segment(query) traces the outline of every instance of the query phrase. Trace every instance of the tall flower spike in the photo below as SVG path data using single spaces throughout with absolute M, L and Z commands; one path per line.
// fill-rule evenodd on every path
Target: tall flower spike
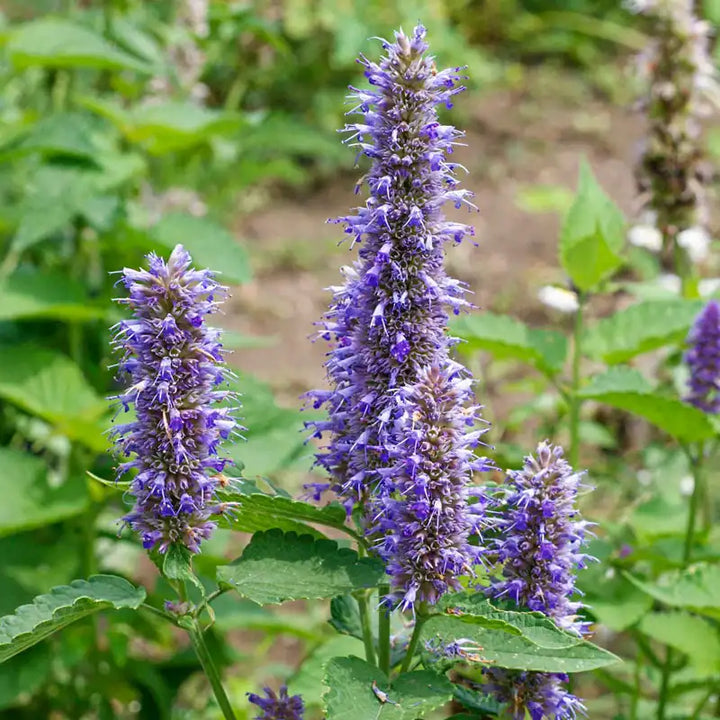
M 715 414 L 720 412 L 720 303 L 712 299 L 698 315 L 688 337 L 689 350 L 685 353 L 685 361 L 690 371 L 687 401 L 705 412 Z
M 303 720 L 304 706 L 301 696 L 297 695 L 289 696 L 287 686 L 282 686 L 278 694 L 269 688 L 264 688 L 265 697 L 252 693 L 247 694 L 250 702 L 258 706 L 262 710 L 261 714 L 255 716 L 255 720 Z
M 509 598 L 519 605 L 548 615 L 561 627 L 580 636 L 587 634 L 587 625 L 578 619 L 576 614 L 583 604 L 572 597 L 576 594 L 575 572 L 584 566 L 589 557 L 582 550 L 586 540 L 588 523 L 581 519 L 575 506 L 583 475 L 574 471 L 564 458 L 562 448 L 544 442 L 539 445 L 535 456 L 527 456 L 522 471 L 508 471 L 508 487 L 500 502 L 502 509 L 496 521 L 497 538 L 495 545 L 498 559 L 503 565 L 503 578 L 494 581 L 488 591 L 492 598 Z M 582 702 L 563 686 L 568 680 L 567 675 L 516 671 L 491 668 L 485 671 L 486 685 L 482 688 L 507 704 L 514 720 L 524 720 L 527 711 L 533 720 L 574 718 L 583 709 Z
M 693 0 L 629 0 L 630 10 L 647 14 L 652 20 L 654 41 L 639 59 L 640 69 L 648 83 L 648 91 L 643 104 L 648 123 L 648 133 L 637 170 L 637 183 L 645 209 L 663 236 L 666 257 L 671 256 L 676 245 L 686 250 L 690 260 L 697 260 L 696 240 L 707 235 L 703 227 L 707 221 L 704 186 L 710 178 L 703 162 L 702 119 L 718 109 L 720 94 L 715 67 L 709 53 L 710 26 L 696 17 Z
M 475 559 L 467 544 L 467 534 L 477 523 L 466 503 L 472 468 L 479 464 L 471 449 L 481 435 L 460 432 L 461 418 L 472 424 L 478 408 L 462 409 L 470 399 L 468 372 L 448 358 L 455 340 L 446 335 L 449 307 L 456 313 L 468 306 L 463 284 L 446 276 L 444 265 L 445 245 L 472 233 L 472 227 L 445 219 L 441 210 L 446 202 L 471 206 L 469 192 L 458 188 L 454 164 L 447 160 L 462 133 L 438 121 L 437 106 L 452 107 L 452 97 L 460 91 L 461 67 L 438 71 L 426 52 L 425 29 L 418 24 L 410 37 L 397 31 L 394 42 L 382 42 L 386 54 L 379 64 L 361 57 L 372 90 L 351 88 L 361 120 L 346 127 L 352 141 L 373 162 L 366 178 L 370 198 L 355 214 L 338 220 L 360 248 L 358 262 L 344 269 L 345 284 L 337 288 L 324 324 L 324 338 L 333 343 L 326 366 L 331 390 L 310 392 L 316 407 L 327 406 L 329 420 L 311 423 L 318 438 L 328 432 L 331 440 L 317 460 L 331 475 L 330 486 L 350 510 L 359 504 L 380 553 L 388 559 L 394 577 L 395 597 L 409 608 L 416 599 L 432 602 L 453 583 L 451 572 L 468 568 Z M 434 528 L 427 538 L 428 546 L 412 548 L 408 540 L 400 542 L 399 522 L 412 517 L 416 527 Z M 436 442 L 447 450 L 447 466 L 442 465 Z M 427 477 L 430 467 L 439 476 Z
M 148 255 L 149 270 L 124 269 L 122 280 L 130 295 L 118 301 L 132 308 L 133 317 L 117 324 L 114 345 L 122 354 L 119 364 L 119 379 L 129 376 L 129 386 L 116 398 L 127 411 L 134 404 L 136 419 L 113 429 L 117 455 L 134 458 L 118 465 L 117 479 L 132 469 L 138 470 L 130 486 L 136 504 L 124 521 L 141 534 L 145 549 L 157 547 L 164 553 L 173 543 L 198 553 L 200 542 L 210 536 L 215 524 L 212 519 L 228 508 L 218 503 L 215 492 L 227 460 L 218 456 L 219 444 L 237 428 L 230 407 L 217 407 L 218 402 L 235 399 L 232 392 L 218 389 L 229 373 L 223 365 L 219 331 L 205 326 L 205 316 L 215 311 L 226 294 L 226 289 L 215 281 L 211 271 L 191 269 L 191 256 L 178 244 L 166 262 L 155 254 Z

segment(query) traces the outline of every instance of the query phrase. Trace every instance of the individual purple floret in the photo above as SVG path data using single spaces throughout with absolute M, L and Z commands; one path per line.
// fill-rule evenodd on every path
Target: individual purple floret
M 503 497 L 498 500 L 501 510 L 497 516 L 495 530 L 497 534 L 495 545 L 498 559 L 503 565 L 503 577 L 492 582 L 488 591 L 489 597 L 513 600 L 518 605 L 546 614 L 563 629 L 581 636 L 587 633 L 587 624 L 579 620 L 576 614 L 583 604 L 576 600 L 575 575 L 577 570 L 584 567 L 589 556 L 583 552 L 589 523 L 581 519 L 576 508 L 576 498 L 582 485 L 583 473 L 575 472 L 564 458 L 562 448 L 544 442 L 539 445 L 535 456 L 527 456 L 522 471 L 508 471 L 508 487 Z M 582 702 L 564 688 L 568 678 L 563 674 L 524 672 L 492 668 L 485 672 L 487 683 L 482 689 L 508 705 L 515 720 L 524 720 L 526 709 L 533 720 L 574 718 L 583 709 Z
M 267 697 L 263 697 L 253 693 L 248 693 L 248 698 L 250 702 L 258 706 L 262 710 L 261 714 L 255 716 L 255 720 L 302 720 L 304 712 L 304 705 L 300 695 L 289 696 L 287 686 L 282 686 L 278 694 L 266 686 L 263 690 Z
M 118 301 L 132 308 L 133 317 L 117 324 L 114 345 L 122 354 L 119 364 L 119 378 L 130 377 L 129 385 L 117 398 L 126 411 L 134 404 L 136 419 L 113 430 L 117 455 L 135 457 L 117 466 L 117 479 L 130 470 L 137 471 L 130 488 L 137 502 L 124 521 L 141 534 L 145 549 L 157 548 L 164 553 L 174 543 L 198 553 L 201 540 L 209 537 L 215 525 L 211 519 L 227 510 L 228 506 L 217 501 L 215 492 L 227 460 L 218 456 L 219 444 L 237 428 L 230 407 L 216 407 L 219 402 L 234 398 L 233 393 L 216 388 L 226 380 L 228 372 L 223 363 L 219 331 L 205 326 L 205 316 L 213 312 L 226 295 L 226 289 L 215 281 L 211 271 L 191 269 L 191 256 L 178 244 L 166 261 L 154 254 L 147 255 L 149 270 L 124 269 L 122 280 L 130 295 Z
M 699 314 L 688 337 L 690 348 L 684 356 L 690 372 L 689 384 L 689 393 L 686 398 L 689 403 L 708 413 L 720 413 L 720 303 L 712 299 Z
M 471 380 L 460 366 L 448 359 L 442 368 L 433 366 L 421 371 L 415 384 L 401 388 L 397 394 L 397 403 L 403 414 L 395 422 L 396 434 L 404 439 L 390 452 L 395 463 L 379 471 L 387 486 L 392 484 L 393 492 L 382 496 L 371 505 L 378 517 L 376 525 L 369 528 L 370 535 L 377 536 L 377 552 L 386 560 L 392 593 L 386 600 L 408 611 L 417 601 L 433 605 L 448 590 L 462 590 L 458 578 L 472 573 L 472 567 L 479 559 L 482 548 L 469 544 L 469 535 L 480 533 L 486 505 L 480 488 L 471 484 L 473 472 L 492 469 L 487 459 L 475 457 L 474 451 L 487 428 L 476 429 L 480 408 L 472 404 Z
M 469 203 L 470 191 L 458 189 L 454 164 L 446 161 L 461 133 L 437 121 L 437 105 L 451 106 L 451 98 L 464 88 L 458 86 L 460 68 L 438 71 L 426 52 L 425 29 L 417 25 L 411 37 L 397 31 L 394 43 L 383 41 L 386 54 L 379 64 L 360 58 L 373 90 L 351 88 L 361 120 L 346 127 L 358 149 L 373 161 L 365 179 L 371 196 L 352 216 L 340 218 L 352 240 L 361 244 L 357 263 L 344 269 L 345 284 L 336 288 L 322 337 L 333 343 L 326 366 L 331 390 L 310 392 L 316 408 L 325 405 L 330 418 L 312 423 L 317 438 L 327 433 L 331 440 L 317 462 L 331 474 L 331 489 L 343 499 L 349 509 L 381 492 L 388 477 L 378 471 L 393 463 L 391 455 L 397 442 L 396 421 L 403 411 L 397 408 L 398 389 L 414 384 L 425 367 L 442 366 L 451 340 L 446 336 L 447 310 L 467 307 L 463 284 L 446 276 L 443 265 L 445 243 L 458 242 L 473 229 L 466 225 L 444 220 L 441 207 L 449 201 L 458 206 Z

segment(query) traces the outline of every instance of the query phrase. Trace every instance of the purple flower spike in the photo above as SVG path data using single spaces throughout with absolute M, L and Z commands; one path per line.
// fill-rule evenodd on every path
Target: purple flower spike
M 215 525 L 211 518 L 228 510 L 227 505 L 218 503 L 215 492 L 227 460 L 218 456 L 218 447 L 236 428 L 232 408 L 215 406 L 220 401 L 235 398 L 231 392 L 218 389 L 229 371 L 223 366 L 219 331 L 205 326 L 205 316 L 213 312 L 226 295 L 226 289 L 215 281 L 210 271 L 192 269 L 190 255 L 178 244 L 166 261 L 154 254 L 148 255 L 149 270 L 124 269 L 122 280 L 130 295 L 118 301 L 133 310 L 133 318 L 121 321 L 116 327 L 114 346 L 122 355 L 119 365 L 119 378 L 130 377 L 129 386 L 116 398 L 126 410 L 134 404 L 136 420 L 113 429 L 117 455 L 134 458 L 117 466 L 117 478 L 132 469 L 137 470 L 130 489 L 136 501 L 132 511 L 123 520 L 141 534 L 145 549 L 157 547 L 164 554 L 172 544 L 184 545 L 192 552 L 198 552 L 201 541 L 209 537 Z
M 547 614 L 561 627 L 580 636 L 587 634 L 587 624 L 579 620 L 576 614 L 583 604 L 572 597 L 576 594 L 575 573 L 591 558 L 583 552 L 589 523 L 581 519 L 575 505 L 578 492 L 582 485 L 583 474 L 575 472 L 564 459 L 562 448 L 544 442 L 539 445 L 535 456 L 527 456 L 522 471 L 508 471 L 508 485 L 496 523 L 497 537 L 495 548 L 500 562 L 504 563 L 502 579 L 494 581 L 488 591 L 491 598 L 511 598 L 518 605 Z M 482 690 L 494 694 L 498 700 L 508 704 L 514 720 L 524 720 L 526 709 L 534 720 L 549 718 L 564 720 L 583 712 L 582 702 L 565 689 L 568 678 L 562 674 L 523 672 L 491 668 L 484 673 L 487 681 Z
M 469 544 L 469 535 L 479 533 L 484 516 L 485 504 L 480 488 L 471 486 L 473 472 L 492 469 L 487 459 L 475 457 L 474 451 L 486 429 L 476 430 L 473 425 L 479 419 L 479 407 L 470 404 L 473 400 L 469 381 L 452 362 L 443 368 L 433 367 L 422 371 L 417 383 L 399 390 L 396 400 L 403 413 L 395 422 L 397 435 L 404 439 L 391 451 L 396 463 L 387 472 L 394 485 L 394 492 L 382 497 L 374 504 L 379 518 L 376 526 L 369 528 L 370 535 L 377 536 L 378 553 L 386 560 L 393 593 L 387 600 L 407 611 L 420 601 L 432 605 L 449 590 L 460 590 L 459 577 L 472 573 L 472 566 L 478 562 L 481 548 Z
M 455 340 L 446 335 L 448 314 L 468 307 L 464 284 L 447 276 L 444 267 L 445 246 L 473 233 L 470 226 L 445 220 L 442 209 L 446 202 L 472 207 L 469 191 L 459 189 L 454 164 L 447 160 L 462 133 L 439 122 L 437 110 L 461 90 L 461 67 L 438 71 L 427 51 L 424 28 L 418 24 L 410 37 L 397 31 L 394 42 L 383 41 L 385 56 L 379 63 L 360 58 L 372 90 L 352 89 L 359 121 L 346 127 L 358 149 L 373 161 L 366 178 L 370 198 L 352 215 L 339 219 L 354 244 L 360 242 L 359 259 L 344 271 L 345 283 L 336 289 L 321 335 L 332 344 L 326 367 L 331 389 L 309 393 L 316 408 L 325 405 L 329 419 L 309 424 L 318 438 L 328 434 L 329 442 L 316 460 L 330 475 L 330 487 L 342 500 L 349 512 L 358 507 L 377 550 L 388 562 L 394 585 L 391 600 L 410 610 L 416 599 L 432 603 L 454 583 L 453 574 L 467 572 L 478 556 L 468 543 L 468 535 L 477 525 L 483 503 L 468 506 L 472 470 L 487 467 L 471 452 L 482 433 L 471 431 L 479 409 L 473 405 L 468 372 L 448 357 Z M 406 522 L 419 530 L 415 538 L 403 536 L 402 524 Z
M 690 348 L 685 355 L 685 361 L 690 369 L 688 402 L 703 411 L 714 414 L 720 413 L 720 303 L 712 299 L 699 314 L 688 337 Z
M 267 697 L 262 697 L 253 693 L 248 693 L 248 698 L 250 702 L 258 706 L 262 711 L 260 715 L 255 716 L 255 720 L 303 720 L 304 706 L 301 696 L 297 695 L 289 696 L 287 686 L 282 686 L 278 694 L 269 688 L 264 688 L 264 692 Z

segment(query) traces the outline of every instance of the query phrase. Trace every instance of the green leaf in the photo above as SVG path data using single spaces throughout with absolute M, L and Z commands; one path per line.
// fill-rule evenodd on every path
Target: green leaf
M 622 632 L 637 622 L 650 610 L 652 603 L 651 598 L 637 588 L 622 575 L 617 573 L 611 578 L 603 577 L 605 571 L 601 570 L 598 574 L 593 576 L 593 581 L 586 578 L 582 581 L 582 588 L 585 592 L 585 601 L 591 614 L 603 625 L 616 632 Z
M 100 452 L 107 448 L 108 442 L 103 436 L 99 419 L 107 411 L 107 403 L 96 394 L 75 363 L 62 354 L 33 345 L 11 346 L 0 350 L 0 397 L 11 402 L 27 412 L 40 417 L 51 423 L 62 433 L 71 439 L 75 439 Z
M 610 364 L 624 362 L 640 354 L 654 350 L 668 344 L 677 344 L 685 339 L 694 319 L 703 306 L 703 302 L 678 299 L 643 302 L 629 307 L 601 320 L 586 330 L 582 344 L 583 351 L 591 358 L 598 359 Z
M 516 194 L 515 203 L 521 210 L 531 213 L 541 213 L 556 212 L 565 214 L 573 204 L 574 194 L 566 187 L 558 185 L 530 185 L 519 188 Z
M 218 580 L 230 585 L 242 595 L 260 604 L 275 604 L 296 599 L 330 598 L 357 590 L 377 586 L 384 576 L 384 568 L 381 562 L 372 558 L 360 558 L 354 550 L 339 547 L 336 542 L 305 535 L 271 530 L 264 532 L 256 533 L 240 558 L 231 564 L 218 568 Z
M 165 577 L 173 580 L 189 582 L 199 588 L 204 596 L 204 587 L 192 570 L 192 555 L 188 549 L 183 545 L 173 543 L 163 557 L 162 572 Z
M 58 487 L 50 487 L 47 478 L 47 468 L 43 460 L 26 452 L 6 447 L 0 447 L 0 485 L 3 489 L 3 496 L 0 505 L 0 537 L 57 522 L 80 514 L 86 510 L 89 500 L 85 483 L 82 478 L 71 477 Z
M 340 529 L 345 527 L 346 513 L 344 508 L 336 503 L 324 507 L 320 507 L 280 495 L 271 495 L 261 492 L 251 483 L 245 483 L 235 491 L 222 493 L 222 501 L 235 503 L 237 511 L 219 521 L 222 526 L 237 531 L 252 533 L 275 528 L 285 531 L 314 534 L 318 537 L 324 536 L 304 524 L 309 522 Z
M 0 161 L 13 160 L 21 156 L 36 152 L 45 157 L 67 157 L 94 162 L 96 149 L 90 138 L 91 127 L 85 114 L 66 112 L 68 113 L 56 113 L 42 118 L 36 123 L 9 142 L 0 145 Z
M 581 165 L 578 193 L 564 220 L 560 238 L 559 253 L 562 266 L 578 288 L 582 291 L 594 290 L 602 281 L 610 276 L 623 262 L 619 254 L 623 248 L 625 236 L 625 221 L 621 212 L 600 187 L 595 179 L 589 166 L 584 161 Z
M 145 589 L 135 587 L 122 578 L 108 575 L 97 575 L 85 580 L 75 580 L 71 584 L 54 588 L 47 594 L 36 597 L 31 604 L 21 606 L 12 614 L 0 618 L 0 664 L 70 624 L 89 615 L 105 609 L 138 608 L 145 598 Z
M 446 678 L 429 671 L 421 671 L 401 674 L 391 684 L 382 671 L 355 657 L 333 658 L 328 664 L 323 682 L 328 689 L 323 698 L 326 712 L 327 720 L 416 720 L 449 701 L 452 696 L 453 686 Z M 373 683 L 387 700 L 383 703 L 373 690 Z
M 116 47 L 99 34 L 84 26 L 65 19 L 44 17 L 22 24 L 11 34 L 7 47 L 8 56 L 16 67 L 39 66 L 61 68 L 72 68 L 79 67 L 115 70 L 129 69 L 144 73 L 149 72 L 149 66 Z
M 525 636 L 466 622 L 461 618 L 445 615 L 438 615 L 430 618 L 423 627 L 423 637 L 432 643 L 443 646 L 460 638 L 467 638 L 482 648 L 481 655 L 482 659 L 496 667 L 543 672 L 573 673 L 591 670 L 613 664 L 620 661 L 615 655 L 586 641 L 579 640 L 576 644 L 548 647 L 537 645 Z M 440 665 L 447 664 L 448 660 L 440 657 L 436 662 Z M 479 668 L 486 667 L 485 662 L 474 664 Z M 428 654 L 427 661 L 434 662 L 433 656 Z
M 508 316 L 484 313 L 465 316 L 451 322 L 451 332 L 468 343 L 459 347 L 464 350 L 484 350 L 492 353 L 498 357 L 508 357 L 526 362 L 544 371 L 554 374 L 562 368 L 567 354 L 567 339 L 563 334 L 555 331 L 530 328 L 520 321 Z
M 586 399 L 593 399 L 643 417 L 664 431 L 681 441 L 694 442 L 715 437 L 715 431 L 712 424 L 703 412 L 674 398 L 656 394 L 652 387 L 638 371 L 628 367 L 620 366 L 612 368 L 605 373 L 591 378 L 590 383 L 579 392 L 580 396 Z
M 359 639 L 363 639 L 363 631 L 357 602 L 352 596 L 344 595 L 332 599 L 330 607 L 331 613 L 330 625 L 339 633 L 351 636 Z
M 634 585 L 654 599 L 672 607 L 686 608 L 702 614 L 720 618 L 720 566 L 716 564 L 698 563 L 686 569 L 664 574 L 654 582 L 642 580 L 628 573 L 627 577 Z
M 720 671 L 720 640 L 715 626 L 707 620 L 681 611 L 673 612 L 657 612 L 648 614 L 640 621 L 638 629 L 653 640 L 670 646 L 688 655 L 690 663 L 702 671 L 716 672 Z
M 76 322 L 102 318 L 106 312 L 104 308 L 88 299 L 84 284 L 69 279 L 66 275 L 46 273 L 35 269 L 31 270 L 23 270 L 15 273 L 6 280 L 0 282 L 0 320 L 38 319 L 50 319 Z
M 208 268 L 218 273 L 221 281 L 236 284 L 247 283 L 251 277 L 247 254 L 234 236 L 212 220 L 178 212 L 166 215 L 151 231 L 152 240 L 170 251 L 178 244 L 182 244 L 192 256 L 195 265 Z

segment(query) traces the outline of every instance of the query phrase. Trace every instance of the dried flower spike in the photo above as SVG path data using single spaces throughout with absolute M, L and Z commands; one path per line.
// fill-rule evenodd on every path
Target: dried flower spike
M 119 379 L 130 377 L 129 386 L 116 398 L 127 411 L 134 404 L 136 419 L 113 429 L 117 455 L 135 457 L 118 465 L 117 478 L 132 469 L 137 470 L 131 486 L 136 505 L 124 521 L 141 534 L 145 549 L 157 548 L 165 553 L 172 544 L 182 545 L 197 553 L 201 541 L 210 535 L 214 527 L 213 518 L 228 509 L 216 500 L 217 474 L 223 471 L 227 460 L 218 456 L 219 444 L 237 428 L 230 407 L 217 407 L 218 402 L 234 399 L 232 393 L 217 387 L 225 381 L 228 372 L 223 363 L 219 331 L 205 326 L 205 316 L 214 312 L 227 291 L 215 281 L 211 271 L 192 269 L 190 255 L 178 244 L 166 261 L 154 254 L 148 255 L 148 270 L 124 269 L 122 280 L 130 295 L 118 301 L 130 307 L 134 316 L 117 324 L 114 345 L 123 354 L 119 363 Z
M 685 353 L 685 360 L 690 372 L 689 383 L 689 393 L 686 400 L 703 411 L 714 414 L 720 413 L 720 303 L 712 299 L 698 315 L 688 337 L 689 350 Z
M 503 578 L 494 581 L 489 590 L 490 597 L 511 599 L 520 606 L 545 613 L 561 627 L 580 636 L 586 634 L 588 625 L 578 619 L 576 613 L 583 604 L 576 600 L 575 573 L 590 559 L 582 550 L 586 540 L 588 523 L 580 518 L 576 506 L 576 498 L 581 485 L 582 473 L 576 473 L 564 459 L 562 448 L 543 441 L 538 447 L 535 456 L 527 456 L 522 471 L 509 471 L 506 494 L 499 500 L 501 510 L 497 519 L 495 548 L 499 561 L 503 563 Z M 582 702 L 563 687 L 569 678 L 562 674 L 511 671 L 493 668 L 486 671 L 483 689 L 508 705 L 514 720 L 524 720 L 526 711 L 533 720 L 574 718 L 582 709 Z
M 287 686 L 282 686 L 278 694 L 268 687 L 262 689 L 267 697 L 263 697 L 253 693 L 248 693 L 248 698 L 250 702 L 258 706 L 262 712 L 255 716 L 255 720 L 303 720 L 304 706 L 301 696 L 297 695 L 289 696 Z

